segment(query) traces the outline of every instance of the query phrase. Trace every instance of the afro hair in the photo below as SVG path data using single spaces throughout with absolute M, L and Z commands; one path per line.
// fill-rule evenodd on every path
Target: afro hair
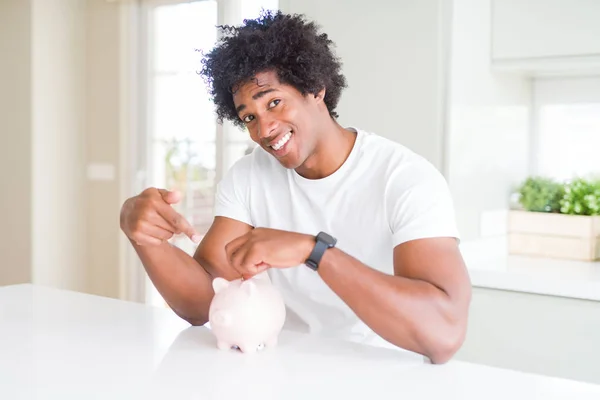
M 346 86 L 346 80 L 341 71 L 341 63 L 334 54 L 331 48 L 334 44 L 325 33 L 319 33 L 317 25 L 313 22 L 307 22 L 302 15 L 289 15 L 279 12 L 263 11 L 257 19 L 245 20 L 241 26 L 237 27 L 227 25 L 221 26 L 222 36 L 215 48 L 205 55 L 202 61 L 203 66 L 200 72 L 208 85 L 210 94 L 216 106 L 218 122 L 228 119 L 238 125 L 243 125 L 237 114 L 233 100 L 233 94 L 236 87 L 255 76 L 258 72 L 275 71 L 281 83 L 293 86 L 303 95 L 315 94 L 326 88 L 324 101 L 331 116 L 337 118 L 336 108 L 342 91 Z

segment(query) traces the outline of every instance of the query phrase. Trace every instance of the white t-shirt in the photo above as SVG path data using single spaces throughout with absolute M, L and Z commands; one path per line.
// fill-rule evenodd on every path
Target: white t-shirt
M 336 172 L 322 179 L 312 180 L 302 177 L 294 169 L 286 169 L 271 155 L 260 147 L 236 162 L 218 185 L 215 211 L 217 216 L 223 216 L 238 220 L 254 227 L 265 227 L 315 235 L 322 230 L 337 239 L 337 247 L 372 268 L 393 275 L 393 247 L 414 239 L 432 237 L 459 237 L 456 225 L 453 204 L 445 179 L 431 163 L 403 146 L 380 136 L 357 129 L 349 128 L 358 133 L 356 141 L 348 158 Z M 394 347 L 374 333 L 356 315 L 321 279 L 318 273 L 303 264 L 292 268 L 268 270 L 270 278 L 282 293 L 288 310 L 287 328 L 379 346 Z

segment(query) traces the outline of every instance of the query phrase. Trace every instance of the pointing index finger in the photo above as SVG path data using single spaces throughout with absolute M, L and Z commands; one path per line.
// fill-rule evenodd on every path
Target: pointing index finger
M 169 205 L 165 204 L 164 206 L 158 208 L 158 212 L 174 229 L 176 233 L 182 233 L 189 237 L 193 242 L 198 243 L 200 242 L 200 236 L 196 230 L 192 226 L 182 215 L 178 213 Z

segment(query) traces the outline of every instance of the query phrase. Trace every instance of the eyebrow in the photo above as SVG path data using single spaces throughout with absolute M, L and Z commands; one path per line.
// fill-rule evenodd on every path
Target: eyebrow
M 255 93 L 252 97 L 253 100 L 256 100 L 260 98 L 269 93 L 276 91 L 276 89 L 271 88 L 269 89 L 268 89 Z M 244 109 L 246 108 L 246 105 L 245 104 L 241 104 L 236 108 L 236 112 L 239 113 Z

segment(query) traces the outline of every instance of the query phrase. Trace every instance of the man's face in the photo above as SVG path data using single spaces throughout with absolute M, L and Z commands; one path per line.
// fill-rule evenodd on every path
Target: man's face
M 316 97 L 310 94 L 305 97 L 298 91 L 294 87 L 280 83 L 275 72 L 268 71 L 256 74 L 252 79 L 242 85 L 234 92 L 233 99 L 239 117 L 249 130 L 252 140 L 279 160 L 284 167 L 294 169 L 300 167 L 313 152 L 316 145 L 317 138 L 314 126 L 321 97 Z

